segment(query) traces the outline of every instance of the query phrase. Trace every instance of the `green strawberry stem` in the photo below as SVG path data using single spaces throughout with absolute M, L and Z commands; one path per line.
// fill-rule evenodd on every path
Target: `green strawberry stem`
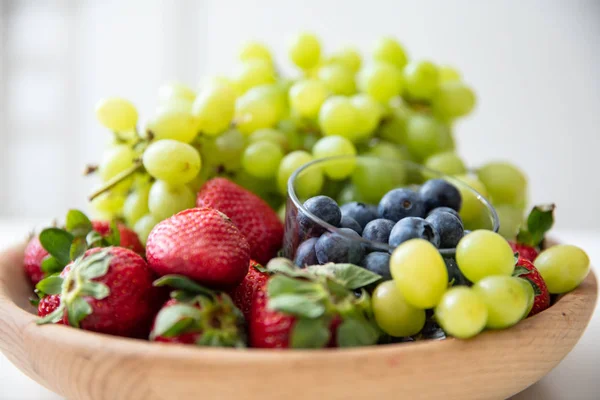
M 98 189 L 94 192 L 88 197 L 89 201 L 93 201 L 97 197 L 111 189 L 124 180 L 131 176 L 143 167 L 142 160 L 136 160 L 133 166 L 123 171 L 112 178 L 106 182 Z

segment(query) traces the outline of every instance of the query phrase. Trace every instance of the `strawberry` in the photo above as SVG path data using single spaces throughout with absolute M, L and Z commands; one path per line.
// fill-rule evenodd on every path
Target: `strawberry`
M 122 247 L 127 248 L 143 256 L 145 252 L 144 247 L 140 241 L 136 233 L 121 223 L 117 223 L 120 239 L 119 243 L 114 244 Z M 107 221 L 98 221 L 91 221 L 94 231 L 98 232 L 104 238 L 111 236 L 111 223 Z
M 271 258 L 275 257 L 282 244 L 283 236 L 283 225 L 276 213 L 267 203 L 253 193 L 224 178 L 214 178 L 205 183 L 198 194 L 196 203 L 197 207 L 210 207 L 218 210 L 227 215 L 245 236 L 250 246 L 250 256 L 259 263 L 266 264 Z
M 545 233 L 551 229 L 554 221 L 553 216 L 553 212 L 555 208 L 555 204 L 543 205 L 535 206 L 531 211 L 528 217 L 526 227 L 522 227 L 515 241 L 508 241 L 514 252 L 518 252 L 521 257 L 533 262 L 538 255 L 540 247 L 543 242 Z
M 533 286 L 535 296 L 532 308 L 528 315 L 531 316 L 536 314 L 546 309 L 550 306 L 550 295 L 545 282 L 540 274 L 532 262 L 524 257 L 520 256 L 517 261 L 513 276 L 517 276 L 526 280 Z
M 171 274 L 183 275 L 202 284 L 224 288 L 231 287 L 240 283 L 247 273 L 250 259 L 248 242 L 239 230 L 225 214 L 210 208 L 195 208 L 183 211 L 157 224 L 149 234 L 146 247 L 146 254 L 149 266 L 160 276 Z
M 241 313 L 234 305 L 227 293 L 213 291 L 203 287 L 185 277 L 177 275 L 168 275 L 161 278 L 154 283 L 155 286 L 170 286 L 177 289 L 171 293 L 171 299 L 167 301 L 156 316 L 150 336 L 150 340 L 169 343 L 192 344 L 200 346 L 245 347 L 244 319 Z
M 60 306 L 60 295 L 56 294 L 54 295 L 49 295 L 45 296 L 39 300 L 38 307 L 38 316 L 43 317 L 51 313 L 55 310 Z M 62 320 L 57 323 L 62 324 Z
M 39 240 L 39 238 L 36 234 L 28 243 L 24 252 L 24 268 L 26 273 L 33 285 L 35 285 L 45 277 L 45 273 L 41 268 L 42 262 L 49 254 L 43 247 Z
M 249 320 L 252 301 L 257 291 L 262 287 L 268 279 L 269 275 L 264 268 L 253 260 L 250 260 L 248 272 L 240 284 L 233 289 L 229 293 L 233 302 L 242 312 L 245 318 Z
M 300 269 L 294 266 L 288 259 L 273 259 L 267 267 L 268 271 L 274 273 L 255 295 L 250 312 L 249 326 L 250 346 L 261 348 L 313 348 L 358 346 L 375 344 L 381 335 L 372 315 L 369 295 L 364 289 L 358 298 L 353 290 L 379 280 L 380 276 L 351 264 L 331 264 Z
M 142 337 L 148 334 L 152 319 L 159 305 L 159 289 L 152 287 L 153 274 L 142 257 L 131 250 L 119 247 L 88 249 L 84 255 L 68 265 L 59 276 L 53 275 L 39 282 L 37 286 L 38 290 L 50 295 L 60 295 L 60 304 L 56 309 L 39 320 L 39 324 L 62 322 L 68 325 L 86 330 L 128 337 Z

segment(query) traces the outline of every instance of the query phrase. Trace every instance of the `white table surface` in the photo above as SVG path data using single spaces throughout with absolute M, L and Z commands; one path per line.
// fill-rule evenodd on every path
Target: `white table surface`
M 600 336 L 600 312 L 596 310 L 584 335 L 573 350 L 558 366 L 539 382 L 517 395 L 510 400 L 595 400 L 600 399 L 600 347 L 598 343 Z M 0 353 L 0 400 L 62 400 L 59 396 L 45 389 L 24 375 L 7 360 L 4 356 Z M 600 231 L 559 231 L 552 234 L 556 238 L 562 241 L 580 246 L 588 252 L 592 261 L 592 265 L 600 266 Z M 0 248 L 4 248 L 11 244 L 23 239 L 34 226 L 39 225 L 39 221 L 9 220 L 0 221 Z M 600 273 L 600 269 L 595 266 L 596 274 Z

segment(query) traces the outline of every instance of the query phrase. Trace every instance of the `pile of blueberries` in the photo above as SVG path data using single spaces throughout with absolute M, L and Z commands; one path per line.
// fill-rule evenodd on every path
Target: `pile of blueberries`
M 310 198 L 304 204 L 305 209 L 327 223 L 340 229 L 345 235 L 330 232 L 300 211 L 297 218 L 302 237 L 308 237 L 296 250 L 294 261 L 300 267 L 331 262 L 357 264 L 381 275 L 385 279 L 391 279 L 389 267 L 390 254 L 388 248 L 393 248 L 410 239 L 419 238 L 427 240 L 439 249 L 454 248 L 465 233 L 463 223 L 458 213 L 462 202 L 459 190 L 453 184 L 441 179 L 433 179 L 426 182 L 417 190 L 406 188 L 394 189 L 385 194 L 377 206 L 354 202 L 345 204 L 340 207 L 332 198 L 321 195 Z M 446 259 L 451 276 L 454 265 L 452 259 Z M 354 240 L 361 237 L 366 240 Z

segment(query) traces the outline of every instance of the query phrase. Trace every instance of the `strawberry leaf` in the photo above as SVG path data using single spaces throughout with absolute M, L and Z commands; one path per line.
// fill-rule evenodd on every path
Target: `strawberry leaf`
M 46 228 L 40 233 L 39 238 L 42 247 L 58 261 L 61 265 L 66 265 L 71 261 L 70 254 L 71 244 L 73 240 L 73 235 L 64 230 L 57 228 Z
M 40 267 L 43 273 L 50 274 L 63 271 L 64 265 L 60 264 L 57 259 L 50 255 L 48 255 L 43 259 Z
M 84 237 L 75 237 L 75 238 L 72 243 L 70 249 L 70 256 L 71 260 L 74 260 L 84 254 L 87 249 L 87 245 L 86 241 Z
M 105 248 L 80 260 L 77 266 L 80 272 L 81 277 L 90 280 L 106 275 L 108 271 L 112 257 L 109 252 Z
M 519 277 L 529 274 L 531 271 L 524 267 L 517 265 L 514 270 L 512 276 Z
M 65 306 L 61 303 L 53 312 L 37 320 L 35 324 L 40 325 L 51 323 L 56 323 L 62 320 L 64 316 Z
M 295 348 L 323 348 L 329 342 L 331 334 L 325 319 L 312 319 L 300 318 L 295 323 L 290 336 L 290 347 Z
M 67 303 L 67 313 L 68 321 L 69 325 L 74 327 L 79 328 L 80 322 L 92 313 L 92 309 L 88 302 L 84 298 L 80 297 L 76 297 L 72 301 Z
M 102 244 L 103 238 L 101 234 L 96 231 L 90 231 L 86 236 L 86 241 L 88 245 L 88 247 L 97 247 Z
M 325 306 L 319 302 L 305 295 L 291 294 L 284 294 L 268 299 L 268 308 L 299 317 L 312 318 L 312 319 L 321 317 L 325 312 Z
M 280 273 L 292 277 L 297 277 L 309 279 L 314 279 L 314 276 L 306 271 L 295 266 L 291 260 L 281 257 L 270 260 L 266 267 L 268 272 L 273 273 Z
M 381 276 L 364 268 L 351 264 L 341 264 L 327 263 L 329 264 L 311 266 L 307 267 L 306 270 L 317 275 L 326 275 L 336 280 L 347 288 L 352 290 L 360 288 L 381 280 Z
M 92 224 L 88 217 L 82 212 L 75 209 L 73 209 L 68 211 L 65 222 L 65 227 L 67 231 L 76 237 L 85 237 L 93 229 Z
M 527 278 L 522 278 L 529 282 L 533 288 L 534 294 L 536 296 L 543 294 L 539 286 L 531 279 L 526 277 Z
M 150 340 L 159 336 L 172 337 L 182 333 L 187 329 L 194 324 L 194 321 L 198 321 L 202 319 L 202 312 L 197 308 L 187 304 L 176 304 L 162 309 L 158 314 L 156 318 L 155 324 L 150 336 Z
M 110 233 L 104 239 L 106 242 L 108 246 L 119 246 L 120 244 L 120 232 L 118 228 L 117 221 L 113 220 L 110 225 Z
M 166 275 L 154 281 L 153 285 L 156 287 L 168 286 L 177 289 L 192 293 L 205 295 L 211 297 L 215 296 L 213 291 L 202 286 L 191 280 L 185 276 L 172 274 L 173 275 Z
M 53 295 L 62 293 L 62 287 L 63 279 L 58 275 L 51 275 L 37 283 L 36 288 L 39 291 L 45 294 Z
M 279 274 L 275 274 L 268 282 L 267 287 L 267 291 L 270 298 L 288 294 L 296 294 L 300 295 L 305 294 L 310 294 L 315 296 L 326 295 L 322 290 L 319 284 L 308 281 L 298 279 Z
M 379 337 L 379 332 L 373 325 L 364 319 L 346 318 L 340 325 L 337 332 L 337 343 L 339 347 L 351 347 L 366 346 L 375 344 Z
M 81 295 L 86 296 L 91 296 L 97 300 L 101 300 L 109 296 L 110 290 L 107 285 L 103 284 L 104 283 L 89 281 L 85 281 L 81 286 Z
M 527 229 L 520 231 L 517 237 L 517 242 L 523 244 L 535 247 L 539 246 L 543 240 L 546 233 L 550 230 L 553 225 L 554 221 L 553 213 L 555 208 L 555 204 L 550 204 L 548 205 L 539 205 L 532 208 L 527 220 Z

